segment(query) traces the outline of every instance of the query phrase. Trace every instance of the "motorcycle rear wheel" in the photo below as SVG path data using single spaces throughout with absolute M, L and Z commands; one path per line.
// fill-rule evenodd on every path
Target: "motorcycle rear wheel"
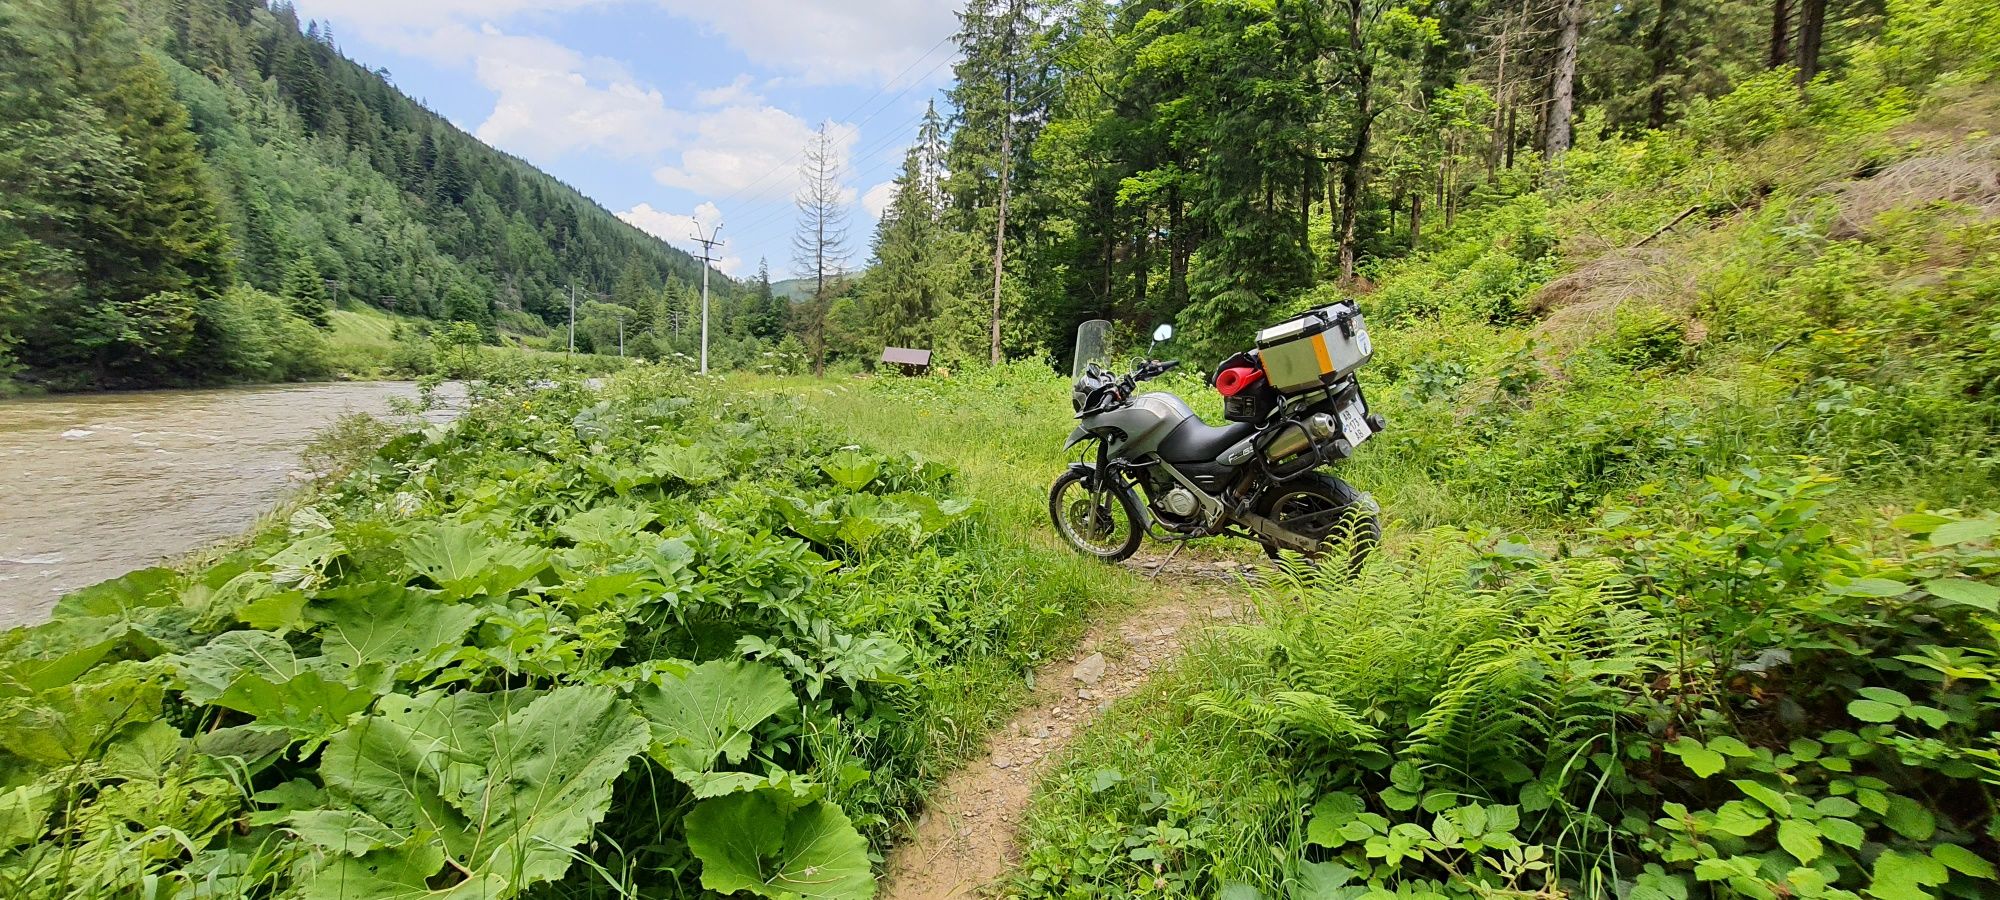
M 1144 537 L 1143 520 L 1135 498 L 1130 490 L 1116 485 L 1098 485 L 1096 472 L 1085 469 L 1071 469 L 1056 480 L 1051 489 L 1049 503 L 1051 520 L 1059 534 L 1077 551 L 1110 562 L 1122 561 L 1136 553 Z
M 1319 549 L 1305 556 L 1314 565 L 1322 564 L 1340 550 L 1345 548 L 1350 571 L 1357 572 L 1381 540 L 1379 513 L 1372 500 L 1338 477 L 1317 472 L 1266 491 L 1258 500 L 1258 513 L 1291 530 L 1309 537 Z M 1274 560 L 1279 558 L 1281 547 L 1264 541 L 1265 552 Z

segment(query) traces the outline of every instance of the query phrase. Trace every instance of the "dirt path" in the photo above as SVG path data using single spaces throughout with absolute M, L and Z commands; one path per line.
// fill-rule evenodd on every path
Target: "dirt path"
M 1135 692 L 1154 669 L 1164 666 L 1203 628 L 1235 618 L 1243 571 L 1233 563 L 1173 561 L 1159 574 L 1159 599 L 1094 626 L 1069 658 L 1051 661 L 1035 673 L 1033 698 L 1013 720 L 996 731 L 986 752 L 941 783 L 909 837 L 888 858 L 878 897 L 888 900 L 938 900 L 973 897 L 1008 872 L 1019 857 L 1018 835 L 1033 789 L 1046 768 L 1079 732 L 1117 701 Z M 1137 572 L 1150 576 L 1162 560 L 1157 556 L 1127 563 Z

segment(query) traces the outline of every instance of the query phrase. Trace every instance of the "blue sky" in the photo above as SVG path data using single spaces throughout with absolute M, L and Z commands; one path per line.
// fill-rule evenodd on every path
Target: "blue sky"
M 464 129 L 566 181 L 630 222 L 682 248 L 692 249 L 695 224 L 722 226 L 721 271 L 753 276 L 759 256 L 768 257 L 774 280 L 792 273 L 790 241 L 800 151 L 812 130 L 827 121 L 846 157 L 844 184 L 851 197 L 848 248 L 854 266 L 866 260 L 869 237 L 926 104 L 950 81 L 956 0 L 295 0 L 300 17 L 328 22 L 342 51 L 364 65 L 388 69 L 396 84 Z

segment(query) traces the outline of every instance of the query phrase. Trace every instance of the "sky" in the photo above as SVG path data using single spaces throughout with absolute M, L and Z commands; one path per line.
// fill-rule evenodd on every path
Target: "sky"
M 462 129 L 562 179 L 632 224 L 678 247 L 698 253 L 694 231 L 721 226 L 718 271 L 753 278 L 760 256 L 768 259 L 774 281 L 794 274 L 791 245 L 802 148 L 817 127 L 827 125 L 843 155 L 851 265 L 860 264 L 927 101 L 941 97 L 954 61 L 955 0 L 294 0 L 300 17 L 328 23 L 342 52 L 364 66 L 388 70 L 391 81 Z

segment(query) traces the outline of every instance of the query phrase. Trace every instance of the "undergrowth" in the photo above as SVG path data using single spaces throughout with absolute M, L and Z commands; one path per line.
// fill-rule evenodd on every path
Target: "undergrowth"
M 961 488 L 951 467 L 916 454 L 866 450 L 803 418 L 789 405 L 645 366 L 593 386 L 528 368 L 493 368 L 458 421 L 394 437 L 378 451 L 343 450 L 328 484 L 275 525 L 193 572 L 148 569 L 64 597 L 50 623 L 0 637 L 0 892 L 8 896 L 696 896 L 704 891 L 859 898 L 872 892 L 871 860 L 938 774 L 964 756 L 1021 690 L 1021 673 L 1066 638 L 1102 592 L 1100 571 L 1022 579 L 1037 554 Z
M 1991 22 L 1956 4 L 1892 4 L 1884 40 L 1802 93 L 1779 71 L 1689 111 L 1685 126 L 1624 139 L 1589 135 L 1536 185 L 1500 180 L 1418 255 L 1376 265 L 1361 304 L 1379 350 L 1361 380 L 1390 427 L 1342 467 L 1342 477 L 1373 493 L 1395 525 L 1378 557 L 1353 579 L 1295 571 L 1262 589 L 1254 622 L 1214 635 L 1157 684 L 1086 737 L 1038 796 L 1013 894 L 1025 897 L 1563 897 L 1639 900 L 1994 897 L 2000 846 L 2000 554 L 2000 469 L 2000 335 L 1990 314 L 2000 293 L 2000 157 L 1985 130 L 1998 121 L 1989 50 L 1970 51 L 1946 21 Z M 1317 305 L 1343 294 L 1328 284 L 1299 301 Z

